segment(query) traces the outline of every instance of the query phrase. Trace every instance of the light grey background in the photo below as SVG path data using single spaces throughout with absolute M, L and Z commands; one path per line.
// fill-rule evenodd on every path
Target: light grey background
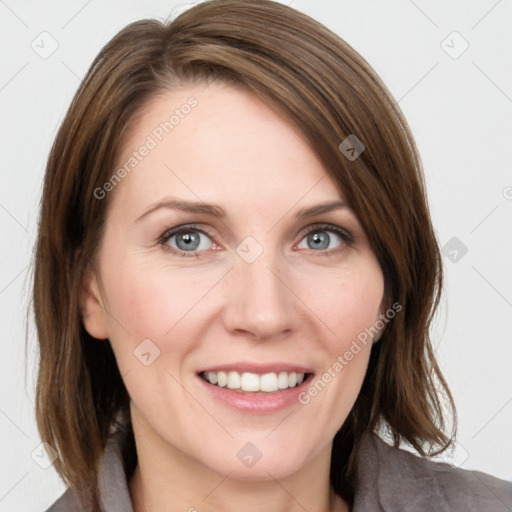
M 512 73 L 511 69 L 512 31 L 512 0 L 491 0 L 450 2 L 418 0 L 368 1 L 318 1 L 292 0 L 291 5 L 319 20 L 344 38 L 370 62 L 391 90 L 410 123 L 423 159 L 433 220 L 441 245 L 456 237 L 445 250 L 446 290 L 434 335 L 438 358 L 458 405 L 459 429 L 457 451 L 443 458 L 465 468 L 481 470 L 512 481 L 512 277 L 512 176 L 511 165 L 512 117 Z M 30 327 L 28 363 L 24 353 L 25 322 L 30 286 L 28 271 L 35 237 L 42 178 L 50 145 L 81 78 L 99 50 L 114 34 L 131 21 L 148 17 L 166 18 L 172 11 L 180 12 L 188 2 L 124 0 L 88 0 L 32 2 L 25 0 L 0 0 L 0 138 L 1 150 L 0 193 L 0 319 L 2 327 L 0 417 L 0 511 L 42 511 L 65 490 L 52 467 L 43 470 L 31 457 L 41 442 L 36 429 L 33 410 L 36 355 L 34 328 Z M 59 45 L 52 55 L 46 56 L 54 43 Z

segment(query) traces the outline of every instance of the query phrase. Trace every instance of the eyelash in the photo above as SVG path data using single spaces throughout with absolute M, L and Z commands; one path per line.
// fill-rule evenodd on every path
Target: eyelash
M 349 247 L 353 245 L 355 241 L 353 235 L 346 230 L 335 225 L 326 223 L 313 225 L 300 233 L 300 241 L 310 234 L 319 231 L 332 231 L 339 235 L 343 242 L 338 248 L 329 250 L 313 251 L 313 253 L 318 252 L 317 256 L 334 256 L 345 249 L 345 245 Z M 198 227 L 194 225 L 184 225 L 165 231 L 158 239 L 158 243 L 171 253 L 181 257 L 194 257 L 198 260 L 204 251 L 180 251 L 166 244 L 174 235 L 189 231 L 195 231 L 203 234 L 209 237 L 212 241 L 216 243 L 213 236 L 208 229 Z

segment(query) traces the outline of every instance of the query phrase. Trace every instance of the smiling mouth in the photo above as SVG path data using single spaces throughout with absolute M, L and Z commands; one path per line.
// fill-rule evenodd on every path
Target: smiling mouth
M 258 374 L 250 372 L 222 371 L 199 372 L 199 375 L 203 380 L 212 385 L 217 387 L 230 389 L 242 393 L 273 393 L 300 386 L 304 381 L 309 379 L 314 374 L 310 373 L 286 372 L 287 371 L 278 372 L 273 372 L 262 374 Z

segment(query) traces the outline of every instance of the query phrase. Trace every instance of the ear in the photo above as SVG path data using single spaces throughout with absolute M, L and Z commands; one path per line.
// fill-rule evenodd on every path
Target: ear
M 88 265 L 82 279 L 82 284 L 80 296 L 80 306 L 83 324 L 87 332 L 93 337 L 99 339 L 107 339 L 109 336 L 106 310 L 104 304 L 103 299 L 101 295 L 97 277 L 91 265 Z

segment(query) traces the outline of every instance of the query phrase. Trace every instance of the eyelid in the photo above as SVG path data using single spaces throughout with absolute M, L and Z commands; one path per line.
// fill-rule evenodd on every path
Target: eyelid
M 355 241 L 355 237 L 351 232 L 346 229 L 341 227 L 334 224 L 318 222 L 308 226 L 301 231 L 298 236 L 302 238 L 312 232 L 317 231 L 333 231 L 343 238 L 347 244 L 353 244 Z
M 202 233 L 211 238 L 213 242 L 217 243 L 214 236 L 208 229 L 200 227 L 196 225 L 192 224 L 186 224 L 167 229 L 164 233 L 158 237 L 157 242 L 162 244 L 166 244 L 169 239 L 173 236 L 180 233 L 188 230 L 192 231 L 196 231 Z M 199 252 L 204 252 L 203 250 Z M 193 253 L 193 251 L 190 252 Z

